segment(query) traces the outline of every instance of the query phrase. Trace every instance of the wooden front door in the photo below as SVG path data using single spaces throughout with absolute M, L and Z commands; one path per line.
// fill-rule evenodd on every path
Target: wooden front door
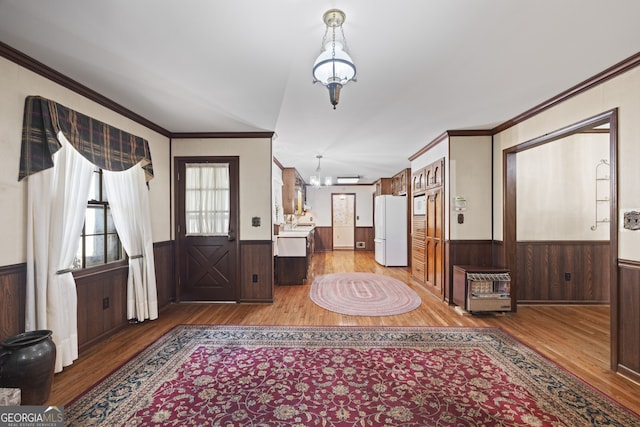
M 175 160 L 176 182 L 176 250 L 177 300 L 182 301 L 238 301 L 239 296 L 238 231 L 238 209 L 239 161 L 237 157 L 202 157 L 186 158 L 180 157 Z

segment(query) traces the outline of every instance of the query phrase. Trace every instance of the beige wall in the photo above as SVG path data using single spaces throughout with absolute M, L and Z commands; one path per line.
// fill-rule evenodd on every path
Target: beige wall
M 22 122 L 25 97 L 32 95 L 39 95 L 148 140 L 154 167 L 155 177 L 150 183 L 150 200 L 152 212 L 152 222 L 153 240 L 157 242 L 168 240 L 170 231 L 169 176 L 169 139 L 147 128 L 36 74 L 12 62 L 0 57 L 0 149 L 2 153 L 0 157 L 0 225 L 2 240 L 0 248 L 0 266 L 16 264 L 26 262 L 26 180 L 17 181 L 20 155 Z
M 502 240 L 503 232 L 502 199 L 502 150 L 615 108 L 619 109 L 618 126 L 618 210 L 640 209 L 640 169 L 637 162 L 640 157 L 640 79 L 640 68 L 636 67 L 620 76 L 570 99 L 494 136 L 494 158 L 496 166 L 494 170 L 494 223 L 496 239 Z M 620 230 L 623 224 L 619 223 L 618 239 L 619 245 L 619 258 L 640 261 L 640 232 Z
M 491 136 L 453 136 L 444 140 L 422 155 L 412 161 L 411 166 L 413 172 L 441 158 L 445 157 L 445 238 L 453 240 L 492 240 L 491 219 Z M 454 198 L 462 195 L 467 201 L 467 209 L 461 213 L 454 210 Z M 457 218 L 459 213 L 464 214 L 464 222 L 459 224 Z
M 517 209 L 517 239 L 526 241 L 545 240 L 609 240 L 609 224 L 600 224 L 594 231 L 590 228 L 595 225 L 597 209 L 599 219 L 608 218 L 610 214 L 608 202 L 596 202 L 595 190 L 597 184 L 600 198 L 609 197 L 609 181 L 596 181 L 596 168 L 602 159 L 609 160 L 609 134 L 580 133 L 517 153 Z M 600 177 L 609 176 L 609 167 L 605 165 L 599 168 Z
M 175 139 L 171 141 L 172 157 L 199 156 L 239 156 L 240 189 L 239 208 L 240 213 L 239 235 L 241 240 L 271 240 L 273 231 L 272 222 L 272 155 L 270 138 L 211 138 L 207 139 Z M 251 219 L 256 216 L 261 218 L 261 227 L 253 227 Z M 172 198 L 175 191 L 172 186 Z M 173 158 L 171 167 L 173 168 Z
M 448 206 L 451 206 L 449 221 L 450 226 L 449 235 L 450 240 L 492 240 L 491 219 L 491 136 L 454 136 L 449 139 L 449 173 Z M 454 199 L 458 196 L 465 197 L 467 205 L 466 211 L 455 212 Z M 457 219 L 459 212 L 465 216 L 463 224 L 458 223 Z
M 361 185 L 344 185 L 346 186 L 315 187 L 307 186 L 307 204 L 311 207 L 304 218 L 299 219 L 302 222 L 312 222 L 319 226 L 332 226 L 332 194 L 345 193 L 354 193 L 356 197 L 355 201 L 356 215 L 356 227 L 373 227 L 373 215 L 375 186 Z

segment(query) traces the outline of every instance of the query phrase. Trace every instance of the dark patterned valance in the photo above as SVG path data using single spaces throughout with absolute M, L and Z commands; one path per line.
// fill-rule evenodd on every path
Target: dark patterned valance
M 55 102 L 38 96 L 31 96 L 26 98 L 24 111 L 20 168 L 18 181 L 34 173 L 53 167 L 52 155 L 62 147 L 56 136 L 61 131 L 74 148 L 93 164 L 103 169 L 113 171 L 123 171 L 141 162 L 146 173 L 147 181 L 153 178 L 153 171 L 148 142 L 144 139 L 128 133 L 70 109 Z

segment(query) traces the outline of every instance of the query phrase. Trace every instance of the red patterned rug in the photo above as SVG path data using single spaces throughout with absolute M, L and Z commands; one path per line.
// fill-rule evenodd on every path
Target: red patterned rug
M 377 274 L 358 272 L 350 272 L 346 273 L 337 273 L 317 276 L 311 285 L 310 298 L 316 304 L 328 310 L 342 314 L 364 316 L 386 316 L 406 313 L 419 307 L 421 303 L 420 297 L 404 283 L 391 277 Z
M 417 328 L 189 326 L 177 327 L 64 409 L 68 426 L 203 426 L 521 426 L 625 426 L 640 425 L 640 418 L 539 355 L 497 328 Z

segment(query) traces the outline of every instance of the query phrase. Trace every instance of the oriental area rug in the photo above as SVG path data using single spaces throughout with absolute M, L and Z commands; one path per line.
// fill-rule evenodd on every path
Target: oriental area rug
M 342 314 L 362 316 L 385 316 L 401 314 L 411 311 L 420 306 L 421 300 L 419 296 L 403 282 L 388 276 L 370 273 L 358 272 L 347 272 L 317 276 L 312 283 L 310 293 L 311 300 L 317 305 L 328 310 Z
M 605 425 L 626 426 L 639 425 L 640 418 L 547 360 L 497 328 L 357 327 L 272 327 L 180 325 L 65 408 L 65 422 L 71 426 L 381 426 L 587 426 Z

